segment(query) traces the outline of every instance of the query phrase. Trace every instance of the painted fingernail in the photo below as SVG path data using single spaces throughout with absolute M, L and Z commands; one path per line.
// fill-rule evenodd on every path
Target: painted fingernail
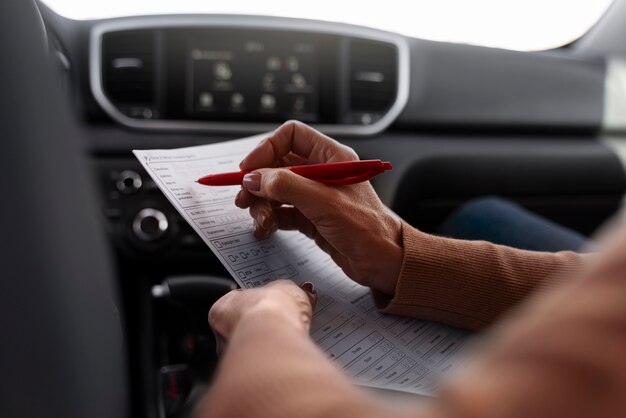
M 258 219 L 258 223 L 260 227 L 267 230 L 268 229 L 266 224 L 267 222 L 268 217 L 263 213 L 260 213 Z
M 242 186 L 251 191 L 260 191 L 261 175 L 262 174 L 254 172 L 252 173 L 246 174 L 243 179 Z
M 256 219 L 254 220 L 253 221 L 253 232 L 254 236 L 258 239 L 261 239 L 265 237 L 266 231 L 266 230 L 260 227 Z
M 311 294 L 315 294 L 316 292 L 315 285 L 311 282 L 308 281 L 303 283 L 300 286 L 303 290 Z
M 215 341 L 216 355 L 221 356 L 224 352 L 226 348 L 226 340 L 220 335 L 216 333 L 214 333 L 215 337 Z

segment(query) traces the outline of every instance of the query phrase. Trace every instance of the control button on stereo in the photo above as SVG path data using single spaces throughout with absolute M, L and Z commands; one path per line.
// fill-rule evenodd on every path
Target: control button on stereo
M 274 110 L 275 106 L 276 106 L 276 100 L 274 96 L 269 94 L 263 94 L 260 100 L 262 109 L 265 110 Z
M 269 90 L 271 91 L 275 89 L 275 77 L 273 73 L 266 73 L 263 78 L 262 81 L 262 85 L 264 89 Z
M 146 242 L 152 242 L 162 237 L 167 231 L 169 227 L 169 223 L 165 214 L 157 209 L 150 208 L 146 208 L 137 213 L 132 223 L 132 233 L 140 240 Z
M 231 79 L 232 75 L 232 71 L 230 66 L 227 62 L 220 61 L 215 64 L 213 70 L 215 78 L 222 81 L 226 81 Z
M 119 175 L 115 183 L 117 190 L 122 193 L 127 195 L 132 194 L 136 192 L 141 188 L 143 183 L 140 175 L 134 171 L 130 170 L 123 170 Z
M 298 95 L 295 99 L 293 103 L 293 111 L 296 112 L 303 112 L 305 109 L 306 102 L 306 98 L 302 95 Z
M 203 92 L 199 95 L 198 100 L 200 107 L 204 109 L 213 107 L 214 99 L 212 94 L 207 92 Z
M 242 108 L 245 100 L 243 95 L 240 93 L 234 93 L 231 97 L 230 101 L 231 103 L 231 107 L 238 110 Z
M 281 61 L 279 57 L 275 56 L 272 56 L 267 59 L 266 66 L 266 68 L 271 71 L 276 71 L 280 69 L 281 67 Z
M 299 62 L 297 57 L 291 56 L 287 58 L 286 63 L 287 69 L 292 72 L 294 72 L 298 71 L 300 67 Z
M 305 78 L 302 74 L 298 73 L 296 73 L 292 75 L 291 80 L 293 85 L 298 88 L 301 89 L 305 87 L 307 83 Z

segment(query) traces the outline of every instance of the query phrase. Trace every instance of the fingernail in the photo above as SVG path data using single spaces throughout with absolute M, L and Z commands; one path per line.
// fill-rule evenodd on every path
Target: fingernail
M 307 281 L 307 282 L 302 283 L 300 286 L 303 290 L 309 293 L 314 295 L 316 293 L 315 286 L 312 282 Z
M 268 229 L 266 225 L 268 217 L 263 213 L 262 213 L 260 214 L 259 215 L 258 222 L 261 228 L 266 229 Z
M 251 191 L 260 191 L 261 175 L 260 173 L 252 172 L 254 173 L 249 173 L 244 176 L 242 184 L 245 188 Z
M 239 168 L 242 168 L 243 167 L 246 160 L 245 157 L 239 164 Z
M 216 355 L 221 356 L 224 352 L 226 348 L 226 341 L 221 335 L 214 333 L 215 337 L 215 341 Z
M 253 220 L 253 234 L 255 238 L 260 239 L 264 238 L 266 233 L 266 229 L 261 228 L 257 220 Z

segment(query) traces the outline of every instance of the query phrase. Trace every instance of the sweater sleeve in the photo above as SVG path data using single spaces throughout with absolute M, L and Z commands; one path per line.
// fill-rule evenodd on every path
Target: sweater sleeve
M 448 409 L 447 418 L 470 417 L 497 418 L 556 417 L 580 418 L 587 417 L 626 417 L 626 403 L 623 396 L 626 390 L 626 315 L 626 227 L 618 238 L 588 265 L 582 274 L 553 289 L 534 295 L 492 329 L 493 337 L 482 349 L 471 366 L 444 388 L 438 401 Z
M 490 325 L 506 311 L 517 304 L 535 290 L 550 288 L 566 280 L 579 271 L 589 256 L 567 251 L 555 253 L 520 250 L 483 241 L 465 241 L 434 236 L 422 232 L 403 222 L 402 228 L 404 252 L 404 260 L 393 298 L 374 291 L 373 295 L 377 306 L 382 312 L 426 319 L 475 330 Z

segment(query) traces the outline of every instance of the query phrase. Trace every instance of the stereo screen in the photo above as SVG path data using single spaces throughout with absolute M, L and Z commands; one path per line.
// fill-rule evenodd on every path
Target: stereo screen
M 281 41 L 266 42 L 255 40 L 213 40 L 198 42 L 188 48 L 188 88 L 189 94 L 188 109 L 192 116 L 205 119 L 224 120 L 235 120 L 244 116 L 249 120 L 269 121 L 293 118 L 309 122 L 317 122 L 319 118 L 319 104 L 318 90 L 319 69 L 317 64 L 315 47 L 313 43 Z

